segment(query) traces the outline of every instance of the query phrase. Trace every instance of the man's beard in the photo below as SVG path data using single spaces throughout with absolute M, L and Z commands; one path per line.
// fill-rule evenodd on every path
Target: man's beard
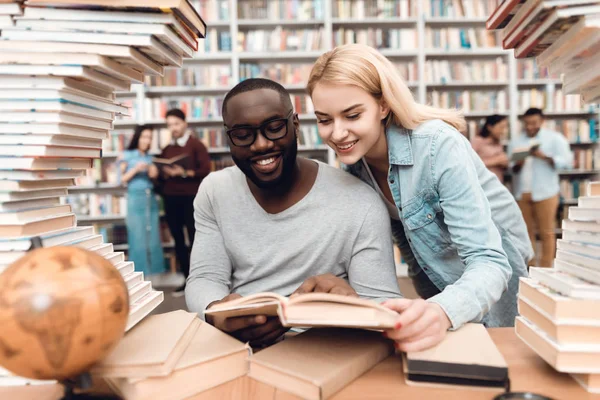
M 248 160 L 241 160 L 232 155 L 233 160 L 237 166 L 258 188 L 268 190 L 283 187 L 287 184 L 291 183 L 292 176 L 297 157 L 297 153 L 298 147 L 297 140 L 294 140 L 293 143 L 282 152 L 282 165 L 280 175 L 274 179 L 266 181 L 262 180 L 256 175 L 254 170 L 252 167 L 252 162 Z

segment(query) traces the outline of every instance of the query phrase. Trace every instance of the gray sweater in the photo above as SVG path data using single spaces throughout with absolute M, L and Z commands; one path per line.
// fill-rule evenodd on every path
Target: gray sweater
M 376 193 L 368 186 L 349 174 L 320 162 L 318 176 L 309 193 L 295 205 L 277 214 L 269 214 L 259 205 L 251 193 L 244 174 L 235 166 L 211 174 L 203 180 L 194 202 L 196 232 L 191 257 L 191 268 L 186 287 L 186 298 L 188 309 L 204 318 L 204 311 L 209 304 L 234 292 L 243 296 L 260 292 L 274 292 L 288 297 L 309 277 L 321 274 L 330 273 L 347 280 L 360 296 L 379 301 L 400 296 L 395 270 L 389 219 L 386 208 Z

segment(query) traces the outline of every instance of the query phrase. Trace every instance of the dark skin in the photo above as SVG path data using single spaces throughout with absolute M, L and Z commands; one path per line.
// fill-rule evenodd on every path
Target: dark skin
M 277 140 L 268 140 L 259 130 L 253 144 L 248 147 L 239 147 L 230 142 L 231 153 L 237 165 L 246 175 L 246 179 L 251 192 L 257 202 L 267 213 L 276 214 L 286 210 L 300 201 L 309 193 L 315 182 L 319 168 L 315 162 L 302 158 L 296 158 L 295 151 L 299 122 L 297 114 L 289 118 L 287 135 Z M 291 104 L 283 100 L 278 92 L 268 89 L 259 89 L 239 94 L 229 100 L 224 118 L 225 126 L 229 128 L 244 126 L 258 126 L 273 119 L 286 117 L 292 108 Z M 280 324 L 279 318 L 259 315 L 219 319 L 207 314 L 206 321 L 244 342 L 250 342 L 251 346 L 256 347 L 267 345 L 273 342 L 288 330 Z M 346 281 L 331 274 L 326 274 L 308 278 L 291 296 L 312 292 L 333 293 L 352 296 L 358 296 Z M 264 173 L 253 164 L 258 160 L 267 157 L 277 157 L 279 165 L 274 171 Z M 238 293 L 232 293 L 220 300 L 210 304 L 207 308 L 241 297 Z
M 528 137 L 532 138 L 536 136 L 541 128 L 544 121 L 543 117 L 540 115 L 530 115 L 523 118 L 526 133 Z M 531 156 L 538 158 L 547 162 L 554 168 L 554 160 L 550 157 L 546 155 L 537 147 L 531 150 Z M 524 164 L 525 160 L 521 160 L 513 165 L 513 172 L 518 173 L 522 168 Z

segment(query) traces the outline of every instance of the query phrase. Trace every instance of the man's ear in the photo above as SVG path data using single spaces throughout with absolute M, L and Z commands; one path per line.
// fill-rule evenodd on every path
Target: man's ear
M 384 99 L 382 99 L 379 104 L 380 110 L 380 119 L 383 120 L 387 118 L 391 110 L 387 103 Z
M 294 113 L 293 118 L 294 133 L 297 138 L 298 136 L 299 128 L 300 124 L 299 117 L 297 113 Z

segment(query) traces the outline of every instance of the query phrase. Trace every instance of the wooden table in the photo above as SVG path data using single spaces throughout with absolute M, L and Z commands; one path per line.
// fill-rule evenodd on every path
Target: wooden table
M 548 396 L 556 400 L 600 400 L 600 394 L 596 395 L 588 393 L 582 388 L 567 374 L 558 373 L 517 338 L 512 327 L 489 329 L 490 335 L 507 361 L 513 391 L 529 391 Z M 429 388 L 409 386 L 405 383 L 399 357 L 391 356 L 333 396 L 331 400 L 358 400 L 397 399 L 408 400 L 412 399 L 425 400 L 491 400 L 496 393 L 487 390 L 463 390 L 447 388 Z M 246 377 L 242 377 L 193 397 L 188 400 L 295 400 L 299 398 Z M 60 388 L 54 384 L 47 387 L 38 387 L 11 389 L 0 388 L 0 400 L 56 400 L 60 398 Z

